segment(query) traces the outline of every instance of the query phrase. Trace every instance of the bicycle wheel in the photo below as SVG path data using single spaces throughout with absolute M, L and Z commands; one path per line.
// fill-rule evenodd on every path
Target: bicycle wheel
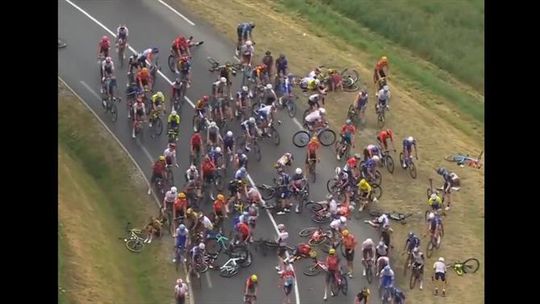
M 426 255 L 429 259 L 432 255 L 434 247 L 432 241 L 430 240 L 427 245 Z
M 139 238 L 130 238 L 125 244 L 126 248 L 131 251 L 136 253 L 140 253 L 143 249 L 144 248 L 144 244 L 143 239 Z
M 227 278 L 233 277 L 235 275 L 239 272 L 239 266 L 235 266 L 237 267 L 233 267 L 221 268 L 220 271 L 220 276 Z
M 276 146 L 280 144 L 280 136 L 278 131 L 273 126 L 269 129 L 271 130 L 271 136 L 273 141 Z
M 118 114 L 118 110 L 115 102 L 113 101 L 112 101 L 110 110 L 111 112 L 112 117 L 112 121 L 113 123 L 117 121 Z
M 319 223 L 327 223 L 331 221 L 332 219 L 331 217 L 321 216 L 320 216 L 317 214 L 313 214 L 312 217 L 311 217 L 314 222 Z
M 337 281 L 335 277 L 332 277 L 331 282 L 331 290 L 334 295 L 337 295 L 339 292 L 339 286 Z
M 385 158 L 385 166 L 387 169 L 389 173 L 393 174 L 395 166 L 394 167 L 394 162 L 393 158 L 389 155 L 386 155 Z
M 377 184 L 373 184 L 372 187 L 372 195 L 379 200 L 382 195 L 382 188 Z
M 299 236 L 304 237 L 306 237 L 310 235 L 319 228 L 317 227 L 308 227 L 303 229 L 299 232 Z
M 336 135 L 334 131 L 330 129 L 326 129 L 319 133 L 318 138 L 322 145 L 325 146 L 329 146 L 335 143 L 336 139 Z
M 409 284 L 409 286 L 411 290 L 415 288 L 417 279 L 417 276 L 414 270 L 412 270 L 411 273 Z
M 475 258 L 470 258 L 464 261 L 463 264 L 463 271 L 466 273 L 474 273 L 478 271 L 480 264 L 479 260 Z
M 316 264 L 312 265 L 307 265 L 303 272 L 306 276 L 314 276 L 320 273 L 321 272 L 321 268 L 317 265 L 319 264 Z
M 370 266 L 366 268 L 366 278 L 369 284 L 370 282 L 370 285 L 373 279 L 373 277 L 372 266 Z
M 311 178 L 311 182 L 314 183 L 316 182 L 316 163 L 312 163 L 311 165 L 310 163 L 308 170 L 309 168 L 309 173 Z
M 207 264 L 203 262 L 198 262 L 195 267 L 195 271 L 199 273 L 205 273 L 208 269 L 209 268 Z
M 262 157 L 261 150 L 259 145 L 257 141 L 255 140 L 252 146 L 253 146 L 253 151 L 255 155 L 255 159 L 259 162 L 261 161 Z
M 380 110 L 378 113 L 377 117 L 378 117 L 377 121 L 377 125 L 379 129 L 381 129 L 383 128 L 385 123 L 385 119 L 384 110 Z
M 343 90 L 346 92 L 354 92 L 360 89 L 360 88 L 357 83 L 350 85 L 351 81 L 344 80 L 343 83 Z
M 172 73 L 175 73 L 175 64 L 176 64 L 175 60 L 175 56 L 171 54 L 170 56 L 169 54 L 168 61 L 168 66 Z
M 333 194 L 335 193 L 337 189 L 336 185 L 337 181 L 335 178 L 334 178 L 327 180 L 327 188 L 328 192 L 332 193 Z
M 264 186 L 259 185 L 261 186 L 257 186 L 257 187 L 260 191 L 262 198 L 266 201 L 270 200 L 274 197 L 275 193 L 275 188 L 264 185 Z
M 411 161 L 408 167 L 409 168 L 409 172 L 410 176 L 414 179 L 416 179 L 417 175 L 417 173 L 416 169 L 415 164 Z
M 350 86 L 351 85 L 353 85 L 357 83 L 359 79 L 359 73 L 355 70 L 354 69 L 350 70 L 347 68 L 345 68 L 341 73 L 342 78 L 344 79 L 346 78 L 351 80 Z
M 346 276 L 344 275 L 342 275 L 341 287 L 341 291 L 343 295 L 347 295 L 348 289 L 348 280 Z
M 296 113 L 296 106 L 294 101 L 290 100 L 288 100 L 286 106 L 288 114 L 288 115 L 290 118 L 294 118 Z
M 158 117 L 154 120 L 153 125 L 153 135 L 157 137 L 161 135 L 163 131 L 163 126 L 162 121 L 160 117 Z
M 297 131 L 293 136 L 293 143 L 296 147 L 301 148 L 305 147 L 308 143 L 310 139 L 310 136 L 308 132 L 303 130 L 299 131 Z

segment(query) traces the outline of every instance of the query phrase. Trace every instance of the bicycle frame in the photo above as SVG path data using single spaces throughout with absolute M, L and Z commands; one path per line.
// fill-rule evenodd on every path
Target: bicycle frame
M 237 261 L 241 260 L 241 258 L 229 258 L 229 259 L 224 265 L 220 267 L 220 270 L 232 271 L 237 268 L 239 267 Z

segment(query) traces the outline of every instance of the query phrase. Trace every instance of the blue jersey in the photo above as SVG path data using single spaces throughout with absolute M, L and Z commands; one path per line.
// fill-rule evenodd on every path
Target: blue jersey
M 243 174 L 241 170 L 242 169 L 238 169 L 235 174 L 235 179 L 240 180 L 241 180 L 245 179 L 247 175 L 247 171 L 246 170 Z
M 244 35 L 251 34 L 253 27 L 248 23 L 241 23 L 238 28 L 240 29 L 242 35 Z
M 226 147 L 230 147 L 232 150 L 232 147 L 234 143 L 234 136 L 226 136 L 224 137 L 223 138 L 224 146 Z
M 371 169 L 375 167 L 376 166 L 376 162 L 372 159 L 369 159 L 363 163 L 363 166 L 368 169 Z
M 419 247 L 420 245 L 420 239 L 415 235 L 413 236 L 408 238 L 407 240 L 408 250 L 410 251 L 416 247 Z
M 284 96 L 285 95 L 290 95 L 292 92 L 292 82 L 287 79 L 281 83 L 280 88 L 280 89 Z
M 208 156 L 212 159 L 215 164 L 217 164 L 218 159 L 222 156 L 222 154 L 217 152 L 215 149 L 212 149 L 212 150 L 208 152 Z
M 408 140 L 406 137 L 403 141 L 403 146 L 409 150 L 410 150 L 412 146 L 416 146 L 416 140 L 413 139 L 413 141 L 408 141 Z
M 393 281 L 394 277 L 393 273 L 389 275 L 383 274 L 382 279 L 382 284 L 381 284 L 383 288 L 392 286 L 393 285 Z
M 187 240 L 187 233 L 183 235 L 179 233 L 176 238 L 176 247 L 179 248 L 185 248 L 185 247 Z
M 242 100 L 240 101 L 245 101 L 249 95 L 249 92 L 240 91 L 239 90 L 236 94 L 237 99 Z
M 290 182 L 290 176 L 288 174 L 283 172 L 283 173 L 280 174 L 280 183 L 281 181 L 280 185 L 283 186 L 287 186 Z

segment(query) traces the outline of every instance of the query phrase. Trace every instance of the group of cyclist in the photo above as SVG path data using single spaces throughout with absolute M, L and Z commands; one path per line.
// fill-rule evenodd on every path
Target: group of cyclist
M 199 130 L 193 133 L 189 141 L 192 162 L 184 174 L 185 184 L 180 191 L 175 185 L 167 185 L 162 204 L 162 213 L 171 212 L 174 226 L 175 249 L 173 262 L 180 258 L 189 265 L 204 259 L 206 235 L 216 230 L 223 231 L 223 220 L 233 214 L 234 246 L 247 246 L 252 240 L 260 207 L 265 207 L 258 190 L 247 182 L 248 153 L 255 137 L 267 136 L 282 95 L 292 94 L 293 81 L 284 54 L 275 60 L 276 72 L 282 79 L 275 92 L 270 80 L 274 61 L 268 51 L 262 63 L 253 69 L 254 76 L 263 84 L 263 104 L 239 123 L 246 143 L 241 147 L 230 129 L 222 136 L 215 120 L 232 118 L 233 114 L 225 101 L 234 100 L 236 112 L 251 105 L 254 92 L 244 85 L 231 97 L 231 70 L 226 67 L 221 70 L 217 81 L 213 83 L 210 96 L 203 96 L 196 102 L 195 111 L 206 128 L 206 134 L 201 134 Z M 353 197 L 357 196 L 366 202 L 377 200 L 372 195 L 375 171 L 390 147 L 395 151 L 393 130 L 388 129 L 378 132 L 376 143 L 367 145 L 362 151 L 346 159 L 344 166 L 336 168 L 337 188 L 345 194 L 343 201 L 337 202 L 337 195 L 328 194 L 323 210 L 333 219 L 330 224 L 333 242 L 341 238 L 346 254 L 347 274 L 352 277 L 354 253 L 358 243 L 346 225 Z M 160 90 L 150 97 L 150 110 L 145 107 L 146 91 L 152 91 L 153 80 L 149 68 L 160 49 L 153 47 L 130 57 L 128 69 L 130 75 L 136 75 L 126 91 L 134 100 L 128 115 L 133 117 L 133 138 L 140 122 L 148 120 L 151 125 L 155 116 L 166 112 L 165 95 Z M 290 176 L 288 170 L 294 161 L 292 153 L 285 153 L 273 164 L 276 170 L 279 202 L 278 214 L 284 214 L 292 210 L 291 198 L 306 188 L 307 180 L 305 176 L 311 162 L 320 161 L 318 153 L 320 144 L 316 135 L 307 144 L 304 169 L 297 167 Z M 394 274 L 388 257 L 390 245 L 382 239 L 377 243 L 368 238 L 361 243 L 363 276 L 370 262 L 375 265 L 381 288 L 387 290 L 395 303 L 403 303 L 405 296 L 394 284 Z M 301 258 L 316 259 L 316 252 L 306 243 L 297 244 L 291 257 L 285 258 L 288 235 L 283 224 L 279 224 L 277 242 L 282 263 L 278 268 L 287 302 L 295 279 L 292 263 Z M 306 99 L 310 110 L 304 119 L 308 129 L 314 133 L 328 124 L 324 107 L 327 88 L 317 79 L 320 69 L 316 69 L 305 79 L 303 88 L 314 92 Z M 460 182 L 456 174 L 440 167 L 437 171 L 444 179 L 443 199 L 434 192 L 427 201 L 434 211 L 428 214 L 426 231 L 437 237 L 443 230 L 440 210 L 444 200 L 450 208 L 450 192 Z M 176 143 L 179 133 L 180 117 L 172 107 L 167 120 L 167 128 L 175 133 L 175 141 L 169 143 L 152 168 L 151 186 L 159 180 L 166 181 L 171 167 L 178 167 L 176 156 Z M 191 82 L 191 65 L 190 40 L 180 35 L 173 40 L 171 51 L 177 60 L 176 72 L 178 76 L 172 86 L 172 98 L 176 96 L 182 81 Z M 234 176 L 227 184 L 228 195 L 219 192 L 213 200 L 211 211 L 205 214 L 196 203 L 205 188 L 215 180 L 217 172 L 229 163 L 233 164 Z M 245 65 L 253 65 L 254 45 L 251 35 L 255 23 L 239 24 L 237 51 Z M 388 60 L 384 55 L 377 63 L 374 73 L 374 81 L 378 86 L 376 107 L 389 107 L 390 92 L 387 85 L 378 85 L 387 78 Z M 98 44 L 98 56 L 103 59 L 101 73 L 102 80 L 114 77 L 115 68 L 110 53 L 110 40 L 105 35 Z M 419 249 L 420 239 L 411 231 L 406 241 L 406 252 L 411 255 L 411 266 L 423 271 L 425 257 Z M 328 285 L 341 267 L 335 248 L 331 248 L 326 260 L 327 272 L 324 296 L 326 301 Z M 355 147 L 356 128 L 349 118 L 340 129 L 340 144 Z M 405 160 L 417 155 L 416 139 L 409 135 L 403 141 L 403 154 Z M 258 281 L 257 274 L 252 274 L 246 280 L 244 296 L 256 298 Z M 353 101 L 359 115 L 363 116 L 368 100 L 367 90 L 362 90 Z M 119 25 L 115 43 L 128 44 L 128 30 L 125 25 Z M 384 230 L 389 230 L 389 217 L 385 213 L 371 224 Z M 363 288 L 355 297 L 355 303 L 367 302 L 371 294 L 369 288 Z M 176 287 L 179 296 L 186 296 L 185 282 L 179 281 Z M 224 101 L 225 107 L 214 108 L 210 105 L 210 99 Z M 435 275 L 444 282 L 444 275 Z M 402 164 L 405 168 L 409 162 L 403 160 Z M 190 253 L 179 256 L 178 251 Z M 438 273 L 443 268 L 436 264 Z M 299 212 L 297 203 L 295 212 Z M 200 163 L 195 161 L 200 156 Z

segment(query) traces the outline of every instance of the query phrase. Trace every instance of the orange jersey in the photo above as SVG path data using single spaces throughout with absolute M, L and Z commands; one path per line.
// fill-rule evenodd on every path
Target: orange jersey
M 213 205 L 214 212 L 216 212 L 224 210 L 225 201 L 215 200 L 215 201 Z
M 137 78 L 143 80 L 148 80 L 150 75 L 149 74 L 148 72 L 144 72 L 142 69 L 141 71 L 137 72 Z
M 379 60 L 376 65 L 375 68 L 376 70 L 380 70 L 384 68 L 384 67 L 388 67 L 388 62 L 385 62 L 381 60 Z
M 393 140 L 392 134 L 391 134 L 385 130 L 384 130 L 382 131 L 378 134 L 378 136 L 379 140 L 383 142 L 386 142 L 387 139 Z
M 321 145 L 317 142 L 310 141 L 307 146 L 308 151 L 312 153 L 316 152 L 316 151 L 320 146 Z
M 342 239 L 343 245 L 344 245 L 346 249 L 354 249 L 357 243 L 353 235 L 351 234 L 350 233 L 347 237 L 343 237 Z
M 187 199 L 184 198 L 184 199 L 177 198 L 174 203 L 174 208 L 178 211 L 183 210 L 181 209 L 187 208 Z

